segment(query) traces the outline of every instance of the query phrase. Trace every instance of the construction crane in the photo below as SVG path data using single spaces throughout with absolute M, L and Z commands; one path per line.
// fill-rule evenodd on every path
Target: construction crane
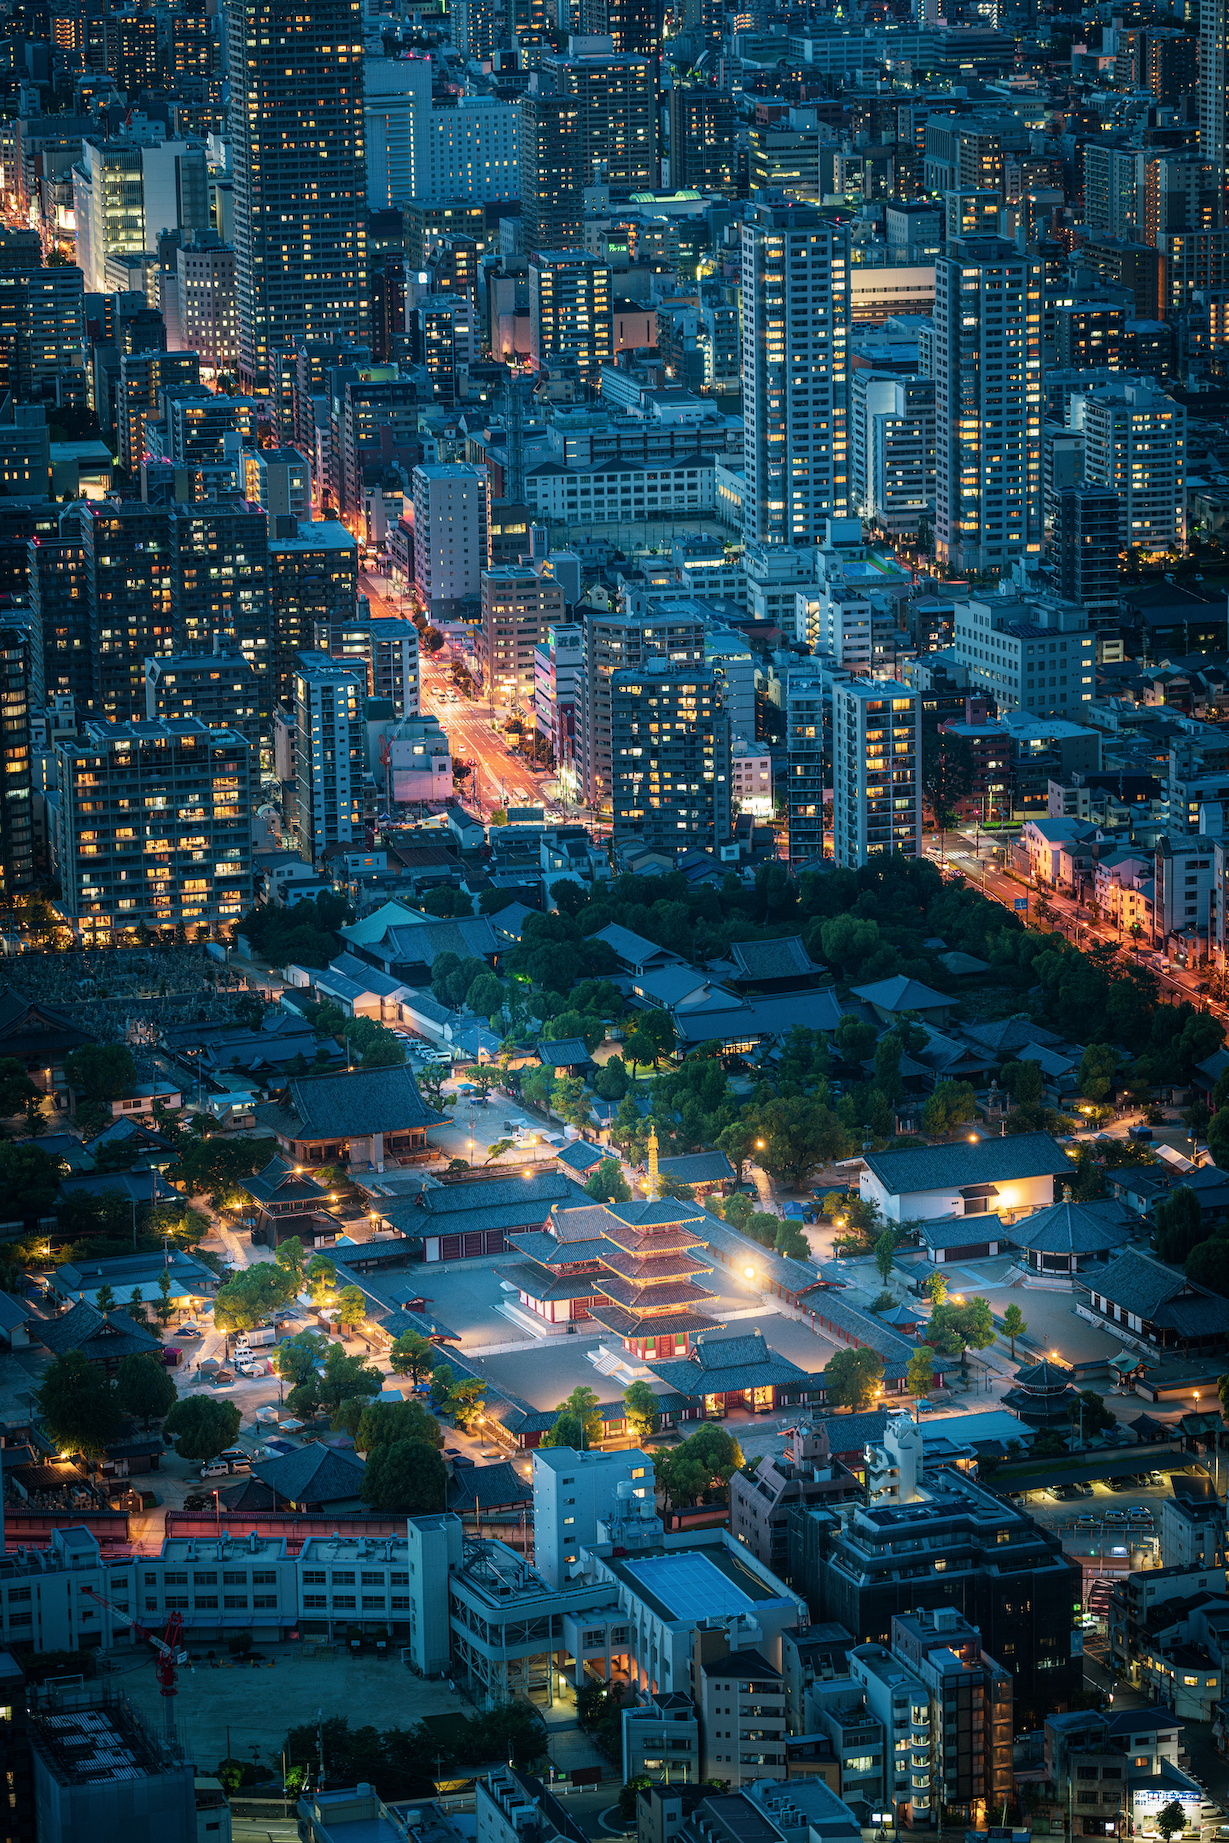
M 171 1612 L 162 1638 L 92 1588 L 85 1588 L 88 1594 L 111 1612 L 116 1619 L 150 1642 L 158 1654 L 155 1670 L 164 1704 L 164 1723 L 167 1736 L 171 1737 L 174 1731 L 173 1700 L 176 1694 L 176 1667 L 187 1662 L 188 1652 L 180 1646 L 182 1619 L 178 1611 Z

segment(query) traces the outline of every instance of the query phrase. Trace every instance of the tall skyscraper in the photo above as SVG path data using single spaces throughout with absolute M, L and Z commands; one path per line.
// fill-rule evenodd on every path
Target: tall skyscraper
M 363 769 L 363 700 L 366 694 L 366 675 L 362 666 L 334 660 L 318 652 L 301 655 L 295 677 L 296 751 L 300 854 L 311 864 L 319 861 L 327 845 L 347 842 L 361 836 L 361 789 Z
M 613 39 L 616 51 L 655 58 L 661 51 L 661 28 L 659 0 L 582 0 L 581 15 L 583 30 L 587 35 L 609 34 Z
M 560 96 L 574 96 L 582 105 L 582 170 L 585 184 L 600 182 L 631 189 L 655 189 L 658 183 L 656 66 L 650 58 L 616 52 L 608 35 L 592 39 L 571 38 L 567 56 L 548 60 L 543 68 L 554 76 Z
M 1039 555 L 1041 542 L 1042 263 L 1001 239 L 961 239 L 936 265 L 933 360 L 936 421 L 936 555 L 957 570 L 1006 570 L 1015 556 Z
M 639 837 L 654 846 L 696 846 L 712 849 L 729 837 L 731 822 L 730 724 L 715 671 L 668 667 L 654 672 L 615 672 L 610 681 L 612 758 L 612 825 L 615 838 Z
M 652 602 L 642 611 L 592 609 L 582 603 L 584 635 L 584 668 L 580 722 L 582 768 L 585 805 L 609 810 L 612 785 L 611 683 L 613 674 L 623 669 L 648 672 L 674 665 L 691 674 L 704 670 L 706 632 L 712 615 L 707 606 L 693 601 Z
M 530 358 L 535 367 L 553 369 L 553 362 L 574 360 L 580 378 L 596 387 L 602 366 L 613 358 L 612 271 L 609 265 L 577 249 L 534 251 L 529 260 L 530 304 Z
M 834 856 L 837 864 L 855 869 L 875 856 L 899 851 L 909 857 L 920 853 L 921 827 L 920 757 L 921 753 L 921 693 L 895 681 L 856 680 L 833 685 L 833 802 Z
M 1119 496 L 1115 489 L 1087 482 L 1064 488 L 1058 496 L 1053 545 L 1057 554 L 1058 592 L 1064 600 L 1082 604 L 1094 631 L 1115 625 L 1119 617 Z
M 574 97 L 528 91 L 519 100 L 518 165 L 522 204 L 521 231 L 523 253 L 544 249 L 565 249 L 583 245 L 583 187 L 593 179 L 584 169 L 583 105 Z
M 1203 0 L 1200 7 L 1199 86 L 1199 152 L 1213 169 L 1217 193 L 1221 206 L 1221 223 L 1225 221 L 1224 205 L 1229 166 L 1229 0 Z
M 734 146 L 734 105 L 732 96 L 712 88 L 676 83 L 669 93 L 670 180 L 673 187 L 722 192 L 731 196 L 736 192 Z
M 753 206 L 742 227 L 743 386 L 745 475 L 743 541 L 813 546 L 822 538 L 826 518 L 846 516 L 850 502 L 849 433 L 849 235 L 811 208 Z
M 1185 461 L 1187 416 L 1182 404 L 1147 383 L 1121 383 L 1072 394 L 1069 419 L 1073 428 L 1084 431 L 1084 479 L 1112 490 L 1119 500 L 1119 538 L 1122 546 L 1157 553 L 1186 547 Z
M 226 20 L 232 154 L 240 379 L 246 394 L 268 392 L 270 348 L 301 338 L 363 339 L 368 329 L 366 238 L 366 164 L 364 129 L 361 0 L 228 0 Z

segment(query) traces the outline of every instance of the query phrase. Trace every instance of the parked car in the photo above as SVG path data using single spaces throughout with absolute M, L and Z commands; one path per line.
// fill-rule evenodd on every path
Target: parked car
M 1072 1484 L 1057 1484 L 1051 1488 L 1055 1498 L 1064 1501 L 1072 1499 L 1080 1495 Z
M 1111 1476 L 1107 1481 L 1109 1487 L 1112 1491 L 1119 1492 L 1135 1488 L 1137 1482 L 1133 1474 Z

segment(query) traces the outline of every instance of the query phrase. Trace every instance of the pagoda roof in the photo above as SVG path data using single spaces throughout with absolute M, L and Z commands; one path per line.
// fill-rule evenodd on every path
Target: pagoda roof
M 556 1275 L 548 1268 L 537 1263 L 528 1262 L 500 1270 L 506 1279 L 533 1298 L 544 1302 L 589 1297 L 598 1291 L 598 1276 L 592 1273 Z
M 697 1310 L 684 1308 L 665 1308 L 656 1316 L 639 1317 L 616 1304 L 600 1301 L 590 1307 L 590 1317 L 595 1324 L 621 1338 L 643 1338 L 713 1331 L 721 1328 L 720 1322 Z
M 644 1251 L 656 1254 L 666 1251 L 679 1250 L 707 1245 L 707 1238 L 702 1231 L 702 1224 L 694 1228 L 689 1224 L 677 1225 L 670 1224 L 645 1230 L 635 1226 L 615 1223 L 607 1231 L 605 1240 L 632 1253 Z
M 634 1311 L 640 1309 L 658 1309 L 665 1306 L 699 1304 L 715 1298 L 716 1294 L 697 1285 L 688 1278 L 667 1279 L 643 1286 L 617 1275 L 605 1274 L 592 1277 L 596 1280 L 593 1290 Z
M 558 1267 L 607 1258 L 608 1244 L 600 1237 L 587 1241 L 561 1243 L 546 1231 L 538 1229 L 507 1234 L 507 1241 L 519 1252 L 549 1267 Z
M 1059 1366 L 1043 1358 L 1039 1363 L 1016 1370 L 1016 1387 L 1034 1395 L 1060 1394 L 1072 1385 L 1072 1372 L 1064 1366 Z
M 608 1244 L 603 1249 L 600 1257 L 604 1266 L 613 1273 L 642 1282 L 662 1280 L 712 1270 L 707 1262 L 689 1250 L 655 1251 L 638 1255 Z

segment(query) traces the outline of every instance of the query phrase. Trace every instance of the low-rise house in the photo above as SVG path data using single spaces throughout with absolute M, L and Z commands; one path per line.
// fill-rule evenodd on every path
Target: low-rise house
M 277 1494 L 290 1508 L 301 1511 L 357 1509 L 362 1505 L 360 1490 L 365 1463 L 351 1451 L 326 1446 L 317 1440 L 275 1459 L 254 1462 L 251 1475 Z
M 213 1270 L 187 1253 L 178 1250 L 165 1256 L 161 1253 L 78 1260 L 55 1267 L 48 1282 L 48 1292 L 57 1302 L 74 1303 L 85 1301 L 96 1307 L 99 1290 L 105 1285 L 120 1304 L 131 1298 L 132 1290 L 140 1287 L 147 1309 L 163 1296 L 160 1283 L 165 1273 L 169 1289 L 164 1297 L 173 1310 L 191 1312 L 213 1296 L 220 1282 Z
M 1128 1249 L 1108 1266 L 1080 1280 L 1077 1308 L 1081 1315 L 1123 1337 L 1124 1342 L 1139 1347 L 1181 1351 L 1184 1357 L 1216 1354 L 1225 1349 L 1229 1331 L 1229 1301 L 1193 1283 L 1176 1270 L 1138 1250 Z
M 113 1311 L 105 1314 L 83 1299 L 56 1319 L 31 1318 L 28 1322 L 31 1341 L 42 1344 L 55 1358 L 77 1350 L 109 1375 L 125 1356 L 137 1354 L 163 1355 L 163 1347 L 157 1337 L 125 1312 Z
M 880 1022 L 889 1027 L 905 1015 L 941 1028 L 947 1024 L 957 1008 L 958 1000 L 903 975 L 898 976 L 851 989 L 853 996 L 869 1006 Z
M 866 1202 L 875 1202 L 889 1221 L 996 1214 L 1006 1221 L 1053 1203 L 1055 1179 L 1071 1169 L 1071 1161 L 1049 1133 L 1037 1132 L 1010 1137 L 963 1141 L 929 1148 L 866 1154 L 860 1176 L 860 1194 Z
M 175 1112 L 183 1107 L 183 1093 L 176 1084 L 155 1081 L 137 1086 L 124 1095 L 111 1101 L 111 1111 L 114 1118 L 143 1115 L 153 1117 L 156 1107 L 162 1107 Z
M 283 1152 L 296 1164 L 319 1165 L 341 1162 L 357 1169 L 382 1170 L 387 1159 L 423 1151 L 428 1127 L 441 1124 L 445 1117 L 425 1105 L 409 1068 L 405 1064 L 306 1077 L 292 1077 L 279 1098 L 257 1109 L 258 1124 L 271 1128 Z

